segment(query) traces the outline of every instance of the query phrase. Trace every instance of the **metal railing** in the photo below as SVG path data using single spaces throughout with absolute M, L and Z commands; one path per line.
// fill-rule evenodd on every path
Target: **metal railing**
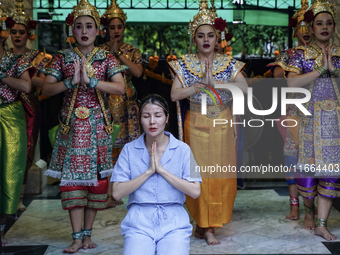
M 121 0 L 117 2 L 122 9 L 168 9 L 172 10 L 193 9 L 198 9 L 199 4 L 199 0 Z M 292 7 L 296 9 L 300 8 L 300 0 L 244 0 L 242 7 L 244 9 L 288 9 L 288 7 Z M 72 9 L 78 2 L 78 0 L 37 0 L 37 9 L 50 9 L 50 11 L 54 9 Z M 215 5 L 216 9 L 234 9 L 235 7 L 234 3 L 236 2 L 240 3 L 240 0 L 215 0 Z M 90 0 L 90 3 L 94 5 L 97 9 L 106 9 L 110 2 L 109 0 L 104 1 L 102 0 Z

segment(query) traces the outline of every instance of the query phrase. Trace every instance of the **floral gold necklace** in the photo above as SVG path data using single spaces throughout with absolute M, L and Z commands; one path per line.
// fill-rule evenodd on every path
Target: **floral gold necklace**
M 92 57 L 98 52 L 99 48 L 100 47 L 95 47 L 91 52 L 89 56 L 86 58 L 85 65 L 85 69 L 89 77 L 95 77 L 96 70 L 95 70 L 91 64 Z M 84 56 L 80 51 L 78 47 L 75 47 L 74 50 L 79 56 L 82 59 Z

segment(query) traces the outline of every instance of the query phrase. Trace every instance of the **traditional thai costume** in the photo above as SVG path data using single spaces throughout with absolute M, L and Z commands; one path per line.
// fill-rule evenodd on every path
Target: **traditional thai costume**
M 106 94 L 94 88 L 97 82 L 110 80 L 112 76 L 125 70 L 127 66 L 119 66 L 118 62 L 112 54 L 96 46 L 92 52 L 86 55 L 86 69 L 91 83 L 87 85 L 79 83 L 76 88 L 72 87 L 72 81 L 74 74 L 74 59 L 78 58 L 79 62 L 83 56 L 78 48 L 59 51 L 49 68 L 45 69 L 44 74 L 53 76 L 59 81 L 63 81 L 68 89 L 65 93 L 64 101 L 59 118 L 61 123 L 57 134 L 50 164 L 46 174 L 61 179 L 62 205 L 65 210 L 77 207 L 86 207 L 96 209 L 104 209 L 106 205 L 107 177 L 111 175 L 113 168 L 111 153 L 112 153 L 112 125 L 110 121 L 111 117 L 107 105 Z M 86 15 L 92 17 L 95 21 L 99 28 L 99 15 L 96 9 L 85 0 L 82 0 L 70 15 L 73 16 L 72 24 L 78 17 Z
M 7 85 L 0 82 L 0 172 L 1 176 L 0 181 L 0 214 L 12 214 L 16 213 L 25 170 L 27 151 L 27 141 L 26 124 L 25 111 L 22 103 L 19 98 L 21 93 L 17 90 L 12 88 Z M 22 55 L 17 55 L 9 52 L 5 52 L 1 60 L 1 64 L 0 79 L 7 77 L 19 78 L 27 69 L 33 76 L 34 68 L 19 57 Z
M 25 186 L 27 179 L 28 171 L 32 165 L 34 159 L 35 149 L 38 137 L 40 124 L 39 96 L 37 92 L 40 92 L 41 88 L 36 88 L 32 83 L 32 89 L 31 93 L 27 94 L 28 99 L 32 108 L 34 116 L 32 119 L 33 124 L 30 138 L 28 142 L 29 144 L 29 148 L 27 160 L 25 168 L 25 174 L 23 183 Z M 30 35 L 29 39 L 33 41 L 36 37 L 34 33 L 37 25 L 37 21 L 32 20 L 30 16 L 23 11 L 24 7 L 22 3 L 16 5 L 16 10 L 10 18 L 15 22 L 11 22 L 8 28 L 12 28 L 16 24 L 20 24 L 25 26 L 27 30 L 29 30 L 31 35 Z M 44 54 L 37 50 L 26 49 L 26 51 L 23 55 L 22 58 L 25 62 L 30 63 L 37 69 L 35 75 L 38 75 L 42 68 L 46 67 L 52 60 L 52 56 Z M 12 53 L 14 53 L 14 49 L 12 48 L 8 50 Z M 21 194 L 21 200 L 23 195 Z
M 340 71 L 338 73 L 322 72 L 322 51 L 315 43 L 307 47 L 297 47 L 292 57 L 286 70 L 292 72 L 299 74 L 303 74 L 318 70 L 321 74 L 319 78 L 303 87 L 307 89 L 311 92 L 311 99 L 305 106 L 307 110 L 311 113 L 311 116 L 305 116 L 299 110 L 296 114 L 300 117 L 299 136 L 299 150 L 296 180 L 300 194 L 304 197 L 310 199 L 314 198 L 317 194 L 332 198 L 340 198 L 340 174 L 339 170 L 340 160 L 340 104 L 339 81 Z M 335 20 L 335 7 L 330 3 L 314 1 L 311 7 L 314 17 L 321 12 L 329 12 Z M 340 47 L 334 47 L 332 54 L 332 61 L 335 67 L 335 71 L 339 70 L 340 66 Z
M 294 143 L 290 132 L 288 128 L 286 127 L 280 126 L 279 129 L 284 141 L 284 148 L 283 148 L 285 159 L 285 165 L 288 166 L 292 166 L 296 165 L 297 155 L 297 150 Z M 294 51 L 294 48 L 290 49 L 284 50 L 277 56 L 275 62 L 269 64 L 266 66 L 271 68 L 272 75 L 273 73 L 274 75 L 274 69 L 278 66 L 285 70 Z M 289 108 L 287 113 L 287 117 L 291 115 L 291 111 L 294 109 Z M 293 184 L 296 182 L 287 182 L 287 184 Z M 286 116 L 283 117 L 284 119 Z
M 37 142 L 40 126 L 40 119 L 39 100 L 39 96 L 38 91 L 41 91 L 41 88 L 35 88 L 32 83 L 32 92 L 27 95 L 33 110 L 34 116 L 31 139 L 27 142 L 30 144 L 26 165 L 25 175 L 23 183 L 25 186 L 27 179 L 28 171 L 32 165 L 34 159 L 35 149 Z M 26 63 L 31 63 L 36 69 L 35 75 L 37 76 L 41 70 L 49 64 L 50 64 L 52 60 L 52 56 L 43 53 L 37 50 L 33 49 L 26 49 L 25 55 L 23 54 L 22 58 Z M 12 48 L 8 50 L 14 54 L 14 49 Z
M 285 166 L 289 168 L 291 172 L 286 173 L 286 181 L 287 185 L 297 184 L 294 178 L 294 169 L 296 169 L 297 160 L 297 148 L 293 140 L 292 135 L 288 127 L 285 127 L 280 124 L 282 120 L 286 119 L 289 115 L 290 116 L 296 115 L 296 111 L 297 109 L 295 105 L 289 105 L 287 108 L 287 115 L 280 118 L 280 122 L 277 122 L 279 130 L 282 136 L 284 143 L 283 152 L 284 158 L 284 162 Z M 301 7 L 291 18 L 288 26 L 293 28 L 293 37 L 296 37 L 296 33 L 298 29 L 307 34 L 308 34 L 308 30 L 304 28 L 306 28 L 306 24 L 304 20 L 304 14 L 308 7 L 308 0 L 301 0 Z M 281 67 L 285 71 L 292 56 L 294 52 L 295 48 L 285 50 L 281 51 L 274 62 L 267 65 L 270 69 L 274 76 L 274 69 L 277 67 Z M 299 206 L 299 201 L 298 197 L 294 197 L 290 195 L 290 206 Z M 289 98 L 290 97 L 295 97 L 295 94 L 290 94 Z
M 131 72 L 128 69 L 125 73 L 124 79 L 126 87 L 125 95 L 110 95 L 108 101 L 109 109 L 112 115 L 114 123 L 121 125 L 121 130 L 113 146 L 113 153 L 112 157 L 114 164 L 118 158 L 120 152 L 123 146 L 127 143 L 137 139 L 140 135 L 139 112 L 137 102 L 137 92 L 131 80 L 132 76 Z M 117 51 L 119 55 L 123 54 L 127 59 L 135 64 L 142 64 L 141 52 L 134 46 L 129 44 L 123 43 Z M 107 9 L 101 21 L 105 18 L 105 24 L 109 24 L 110 20 L 114 18 L 120 18 L 124 25 L 127 19 L 126 15 L 116 2 L 116 0 L 111 0 L 111 4 Z M 109 43 L 106 43 L 101 46 L 104 50 L 110 51 Z
M 196 93 L 190 97 L 188 105 L 185 105 L 185 100 L 177 103 L 179 138 L 187 143 L 191 147 L 198 166 L 202 167 L 211 166 L 227 166 L 236 167 L 236 158 L 234 136 L 234 127 L 229 126 L 233 119 L 230 108 L 230 104 L 232 100 L 232 96 L 230 90 L 218 90 L 217 92 L 222 102 L 222 106 L 214 106 L 214 102 L 215 98 L 207 97 L 207 116 L 201 115 L 201 109 L 202 95 L 207 93 L 205 92 Z M 218 178 L 222 175 L 215 175 L 211 178 L 201 171 L 203 182 L 201 186 L 201 195 L 197 200 L 187 196 L 186 204 L 192 217 L 200 228 L 221 227 L 225 223 L 230 222 L 237 189 L 236 172 L 223 175 L 224 178 Z M 197 83 L 202 81 L 205 70 L 205 65 L 201 63 L 198 54 L 183 55 L 181 59 L 169 62 L 170 68 L 174 76 L 178 78 L 184 88 L 190 87 Z M 216 81 L 233 82 L 245 64 L 238 61 L 227 55 L 215 54 L 212 67 L 212 75 Z M 197 27 L 201 25 L 207 24 L 212 26 L 215 20 L 215 14 L 209 10 L 206 1 L 201 1 L 199 13 L 195 16 L 193 21 L 190 25 L 190 31 L 194 37 Z M 214 128 L 214 119 L 224 119 L 228 121 L 228 125 L 217 125 Z M 209 93 L 215 93 L 208 88 Z

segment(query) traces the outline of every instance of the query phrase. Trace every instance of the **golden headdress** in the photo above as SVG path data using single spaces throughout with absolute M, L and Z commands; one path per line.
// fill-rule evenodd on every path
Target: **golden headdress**
M 27 14 L 25 13 L 24 9 L 23 0 L 16 0 L 16 8 L 15 12 L 11 14 L 11 17 L 8 17 L 6 21 L 7 28 L 11 29 L 15 24 L 21 24 L 25 26 L 29 29 L 31 35 L 30 35 L 29 39 L 31 40 L 35 40 L 36 38 L 34 31 L 36 29 L 38 22 L 31 19 L 31 17 Z
M 100 18 L 99 13 L 96 8 L 92 5 L 86 0 L 81 0 L 78 4 L 78 5 L 73 7 L 73 10 L 71 14 L 73 17 L 73 24 L 78 17 L 85 16 L 89 16 L 93 18 L 98 28 L 100 27 Z
M 301 0 L 301 8 L 298 10 L 296 12 L 293 16 L 294 17 L 297 19 L 297 23 L 298 23 L 304 20 L 304 15 L 309 6 L 309 4 L 308 0 Z
M 293 37 L 297 36 L 295 35 L 296 32 L 299 27 L 301 28 L 301 32 L 304 34 L 308 34 L 309 33 L 309 29 L 307 27 L 305 14 L 309 7 L 307 6 L 309 5 L 308 0 L 301 0 L 301 8 L 297 10 L 293 16 L 289 21 L 289 27 L 292 27 L 293 29 Z
M 218 18 L 214 4 L 214 0 L 210 0 L 211 4 L 211 6 L 210 10 L 214 13 L 215 13 L 215 20 L 213 26 L 218 34 L 221 33 L 221 47 L 223 48 L 227 47 L 229 43 L 233 36 L 230 32 L 229 34 L 227 23 L 226 20 L 225 20 L 220 17 Z
M 194 17 L 192 22 L 190 19 L 188 32 L 194 37 L 196 30 L 199 26 L 204 25 L 209 25 L 213 26 L 215 21 L 216 16 L 217 16 L 215 12 L 214 12 L 208 8 L 208 4 L 206 0 L 201 0 L 200 2 L 199 11 Z
M 318 13 L 323 12 L 327 12 L 331 14 L 335 22 L 336 16 L 336 9 L 335 5 L 328 0 L 314 0 L 314 1 L 311 5 L 309 9 L 310 10 L 313 12 L 313 19 Z
M 107 22 L 112 19 L 115 18 L 119 18 L 123 21 L 124 26 L 127 19 L 126 13 L 122 10 L 116 2 L 116 0 L 111 0 L 111 4 L 106 10 L 104 14 L 105 15 L 103 15 Z
M 99 13 L 96 8 L 92 5 L 86 0 L 81 0 L 78 4 L 78 5 L 73 7 L 73 11 L 68 15 L 65 21 L 66 21 L 67 25 L 69 25 L 69 36 L 66 41 L 67 42 L 71 43 L 75 43 L 75 38 L 73 37 L 72 28 L 73 24 L 74 26 L 74 22 L 78 17 L 85 16 L 89 16 L 93 18 L 98 28 L 100 27 L 100 18 Z
M 6 30 L 7 30 L 6 23 L 7 18 L 7 14 L 3 8 L 1 1 L 0 2 L 0 18 L 2 29 L 0 36 L 0 37 L 4 38 L 8 38 L 8 34 Z

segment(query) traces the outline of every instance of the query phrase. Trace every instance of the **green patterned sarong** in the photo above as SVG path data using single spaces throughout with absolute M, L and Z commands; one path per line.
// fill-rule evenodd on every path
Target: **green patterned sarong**
M 0 214 L 12 214 L 16 213 L 25 171 L 27 151 L 27 144 L 26 121 L 24 109 L 20 101 L 16 101 L 12 103 L 0 105 Z

